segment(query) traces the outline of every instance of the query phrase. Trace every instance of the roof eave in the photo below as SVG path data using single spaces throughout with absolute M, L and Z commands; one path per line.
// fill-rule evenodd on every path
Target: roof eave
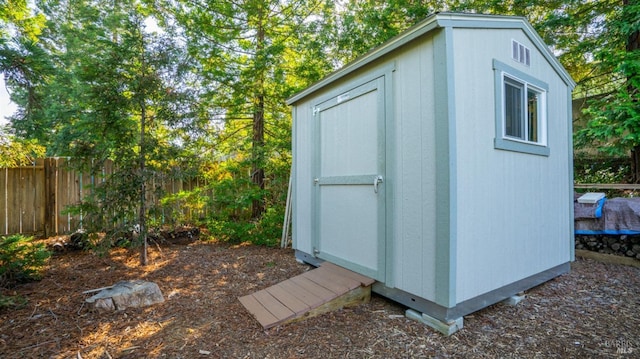
M 383 44 L 360 56 L 340 69 L 333 72 L 321 80 L 311 85 L 305 89 L 286 100 L 287 105 L 292 105 L 301 99 L 316 91 L 330 83 L 351 73 L 400 47 L 438 27 L 436 15 L 430 16 L 401 34 L 396 36 Z
M 523 30 L 567 85 L 572 89 L 576 86 L 575 82 L 529 23 L 524 17 L 479 14 L 445 13 L 434 14 L 400 34 L 358 58 L 286 100 L 287 105 L 292 105 L 329 84 L 355 71 L 419 37 L 438 28 L 452 27 L 463 28 L 519 28 Z

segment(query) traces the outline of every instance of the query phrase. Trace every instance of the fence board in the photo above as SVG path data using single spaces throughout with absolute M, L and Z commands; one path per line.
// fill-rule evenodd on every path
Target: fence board
M 21 204 L 21 183 L 20 168 L 14 168 L 9 170 L 8 175 L 7 207 L 9 228 L 9 233 L 22 233 L 21 218 L 22 207 Z
M 7 193 L 8 171 L 7 167 L 0 170 L 0 233 L 4 234 L 8 234 L 8 221 L 7 212 L 8 202 Z
M 67 166 L 69 159 L 63 158 L 37 159 L 34 165 L 17 168 L 0 168 L 0 234 L 25 234 L 43 236 L 49 236 L 73 232 L 82 227 L 83 214 L 73 215 L 66 213 L 65 207 L 81 203 L 82 199 L 91 194 L 92 188 L 114 171 L 113 164 L 109 162 L 105 163 L 100 176 L 95 177 L 72 170 Z M 163 174 L 157 174 L 148 182 L 146 196 L 148 209 L 155 209 L 150 215 L 154 217 L 156 223 L 168 223 L 177 220 L 188 220 L 207 214 L 207 208 L 194 210 L 179 203 L 169 207 L 161 204 L 161 193 L 174 194 L 184 190 L 193 190 L 207 183 L 198 179 L 179 180 L 170 178 Z M 211 195 L 210 190 L 206 195 Z
M 45 203 L 43 199 L 45 199 L 45 183 L 46 185 L 44 174 L 45 173 L 44 166 L 44 159 L 38 159 L 34 168 L 33 177 L 33 187 L 34 185 L 33 199 L 34 227 L 32 231 L 44 234 L 46 212 Z

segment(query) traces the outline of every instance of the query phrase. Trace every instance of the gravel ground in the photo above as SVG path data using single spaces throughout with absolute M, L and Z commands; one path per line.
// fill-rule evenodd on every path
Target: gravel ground
M 571 272 L 528 291 L 526 300 L 515 306 L 497 304 L 464 317 L 464 329 L 450 337 L 445 337 L 427 327 L 404 317 L 404 307 L 387 299 L 374 295 L 368 304 L 336 311 L 303 321 L 263 330 L 254 318 L 244 310 L 237 298 L 308 270 L 308 266 L 296 262 L 292 250 L 196 241 L 189 244 L 171 244 L 150 247 L 150 265 L 138 267 L 139 253 L 124 249 L 114 249 L 106 256 L 100 257 L 88 252 L 68 252 L 52 257 L 42 280 L 3 291 L 4 295 L 20 295 L 28 300 L 22 308 L 0 311 L 0 358 L 425 358 L 429 357 L 442 358 L 632 358 L 640 356 L 640 269 L 583 259 L 573 262 Z M 106 313 L 93 310 L 83 301 L 91 295 L 81 292 L 131 279 L 141 279 L 157 282 L 167 301 L 150 307 Z

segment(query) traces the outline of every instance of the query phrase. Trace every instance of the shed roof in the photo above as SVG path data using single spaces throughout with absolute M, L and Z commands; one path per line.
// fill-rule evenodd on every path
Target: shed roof
M 442 12 L 431 15 L 422 21 L 346 65 L 291 97 L 286 101 L 288 105 L 292 105 L 322 88 L 340 79 L 402 46 L 438 28 L 456 28 L 507 29 L 521 29 L 528 37 L 557 73 L 568 86 L 573 89 L 576 85 L 574 81 L 530 24 L 525 17 L 479 14 Z

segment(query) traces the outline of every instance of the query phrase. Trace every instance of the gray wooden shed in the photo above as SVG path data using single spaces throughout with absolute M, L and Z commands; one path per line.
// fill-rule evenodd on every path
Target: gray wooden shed
M 377 280 L 372 290 L 409 307 L 428 320 L 436 319 L 439 324 L 461 326 L 462 316 L 512 296 L 568 271 L 573 257 L 573 207 L 571 93 L 575 83 L 527 21 L 520 17 L 448 13 L 437 13 L 287 100 L 293 109 L 293 244 L 298 259 L 315 265 L 326 260 Z

